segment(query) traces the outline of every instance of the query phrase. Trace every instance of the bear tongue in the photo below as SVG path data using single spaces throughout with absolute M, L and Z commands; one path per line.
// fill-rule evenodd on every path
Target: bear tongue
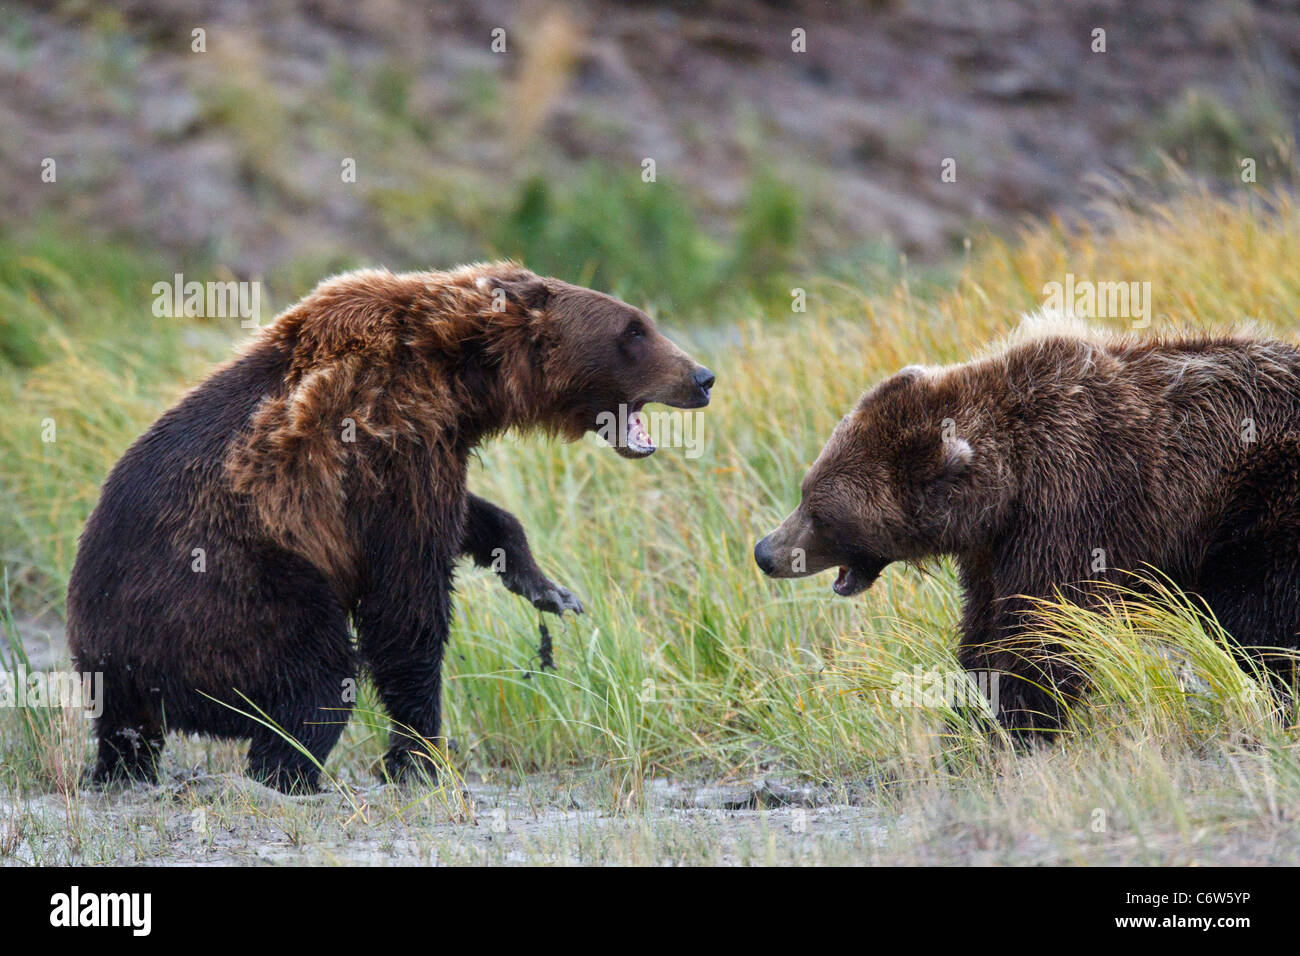
M 839 566 L 837 572 L 837 576 L 833 584 L 833 588 L 838 592 L 843 592 L 848 586 L 851 573 L 850 568 L 843 566 Z
M 870 581 L 862 574 L 847 566 L 839 566 L 833 588 L 836 594 L 846 597 L 854 596 L 869 586 Z
M 638 453 L 648 453 L 654 451 L 656 447 L 644 425 L 641 412 L 637 410 L 629 413 L 627 420 L 627 434 L 626 439 L 628 447 Z

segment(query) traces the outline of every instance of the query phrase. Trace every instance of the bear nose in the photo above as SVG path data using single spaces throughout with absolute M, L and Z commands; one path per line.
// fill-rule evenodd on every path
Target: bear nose
M 696 385 L 706 391 L 712 388 L 716 380 L 715 374 L 706 367 L 700 366 L 693 372 L 693 379 Z
M 775 569 L 775 559 L 767 537 L 765 537 L 757 542 L 754 549 L 754 557 L 757 565 L 765 574 L 770 576 Z

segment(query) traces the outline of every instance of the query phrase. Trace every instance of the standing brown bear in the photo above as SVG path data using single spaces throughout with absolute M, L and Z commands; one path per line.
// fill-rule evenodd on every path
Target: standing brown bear
M 756 562 L 771 577 L 797 577 L 839 566 L 834 592 L 849 597 L 869 587 L 888 564 L 947 554 L 955 558 L 964 595 L 959 659 L 968 670 L 999 672 L 1000 718 L 1009 728 L 1032 732 L 1060 727 L 1063 701 L 1079 696 L 1087 679 L 1029 636 L 1034 600 L 1062 595 L 1093 606 L 1107 599 L 1103 582 L 1132 585 L 1124 572 L 1156 569 L 1204 600 L 1222 626 L 1243 646 L 1294 649 L 1300 644 L 1300 351 L 1291 345 L 1245 335 L 1145 341 L 1040 325 L 1019 343 L 981 360 L 948 368 L 907 368 L 870 390 L 839 425 L 803 481 L 800 506 L 755 548 Z M 1281 687 L 1293 680 L 1289 654 L 1264 655 Z
M 582 610 L 577 599 L 538 570 L 518 520 L 466 490 L 467 459 L 479 441 L 508 429 L 537 428 L 572 440 L 615 419 L 626 427 L 612 444 L 623 457 L 640 458 L 655 451 L 639 412 L 650 401 L 688 409 L 707 405 L 714 376 L 658 332 L 645 313 L 605 295 L 499 262 L 443 272 L 358 271 L 326 281 L 264 329 L 240 357 L 216 371 L 137 440 L 113 469 L 81 539 L 68 596 L 70 644 L 79 669 L 104 672 L 104 710 L 96 725 L 99 749 L 94 780 L 154 779 L 166 729 L 250 740 L 249 773 L 282 790 L 312 789 L 347 720 L 346 689 L 364 664 L 394 724 L 385 766 L 394 777 L 414 764 L 414 752 L 440 733 L 441 670 L 451 613 L 453 567 L 461 554 L 500 569 L 505 585 L 547 611 Z M 278 734 L 226 706 L 259 710 L 302 744 L 310 758 Z

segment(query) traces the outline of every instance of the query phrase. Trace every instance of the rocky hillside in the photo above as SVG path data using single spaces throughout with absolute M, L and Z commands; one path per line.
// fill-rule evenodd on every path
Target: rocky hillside
M 225 263 L 242 275 L 350 254 L 397 264 L 447 261 L 502 249 L 502 221 L 519 214 L 540 183 L 562 190 L 584 178 L 640 184 L 645 159 L 712 236 L 734 231 L 761 175 L 798 193 L 800 248 L 822 252 L 875 244 L 935 255 L 953 248 L 977 221 L 1006 226 L 1028 213 L 1078 207 L 1095 189 L 1091 175 L 1119 171 L 1160 185 L 1169 155 L 1188 168 L 1235 183 L 1241 157 L 1255 158 L 1261 186 L 1289 178 L 1300 97 L 1300 10 L 1296 3 L 1235 0 L 901 0 L 875 3 L 747 2 L 672 3 L 337 0 L 16 3 L 0 1 L 0 187 L 7 226 L 49 221 Z M 42 181 L 45 159 L 55 159 L 56 182 Z M 597 201 L 579 189 L 578 205 Z

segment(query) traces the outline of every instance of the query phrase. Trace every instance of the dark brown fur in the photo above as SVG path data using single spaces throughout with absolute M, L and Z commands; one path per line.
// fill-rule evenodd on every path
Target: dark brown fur
M 387 766 L 396 774 L 440 732 L 440 665 L 449 628 L 453 564 L 462 553 L 499 571 L 505 584 L 546 611 L 581 610 L 576 599 L 536 569 L 522 528 L 513 516 L 466 492 L 466 459 L 480 441 L 503 430 L 535 428 L 572 439 L 595 427 L 600 413 L 652 401 L 693 408 L 707 403 L 713 377 L 659 333 L 645 313 L 604 295 L 500 263 L 427 273 L 356 272 L 327 281 L 269 325 L 236 360 L 218 370 L 155 423 L 114 468 L 83 534 L 69 589 L 69 638 L 79 668 L 105 672 L 105 713 L 96 726 L 101 746 L 95 778 L 153 777 L 166 728 L 251 740 L 251 773 L 282 789 L 316 786 L 316 769 L 280 737 L 227 707 L 261 711 L 323 762 L 348 719 L 347 685 L 365 665 L 395 723 Z
M 836 591 L 851 595 L 869 586 L 888 563 L 954 555 L 964 593 L 960 657 L 967 669 L 1003 672 L 1000 695 L 1005 723 L 1030 730 L 1057 727 L 1062 716 L 1057 698 L 1078 696 L 1087 677 L 1043 656 L 1054 649 L 1025 640 L 1034 599 L 1062 596 L 1090 605 L 1108 599 L 1104 582 L 1132 587 L 1130 572 L 1157 570 L 1206 601 L 1220 622 L 1243 646 L 1297 648 L 1300 622 L 1300 350 L 1253 336 L 1193 337 L 1163 341 L 1112 338 L 1077 332 L 1036 336 L 979 361 L 942 369 L 908 368 L 869 391 L 834 434 L 803 482 L 802 504 L 755 549 L 759 565 L 770 575 L 787 578 L 842 565 Z M 1278 663 L 1280 684 L 1291 678 L 1288 666 Z

